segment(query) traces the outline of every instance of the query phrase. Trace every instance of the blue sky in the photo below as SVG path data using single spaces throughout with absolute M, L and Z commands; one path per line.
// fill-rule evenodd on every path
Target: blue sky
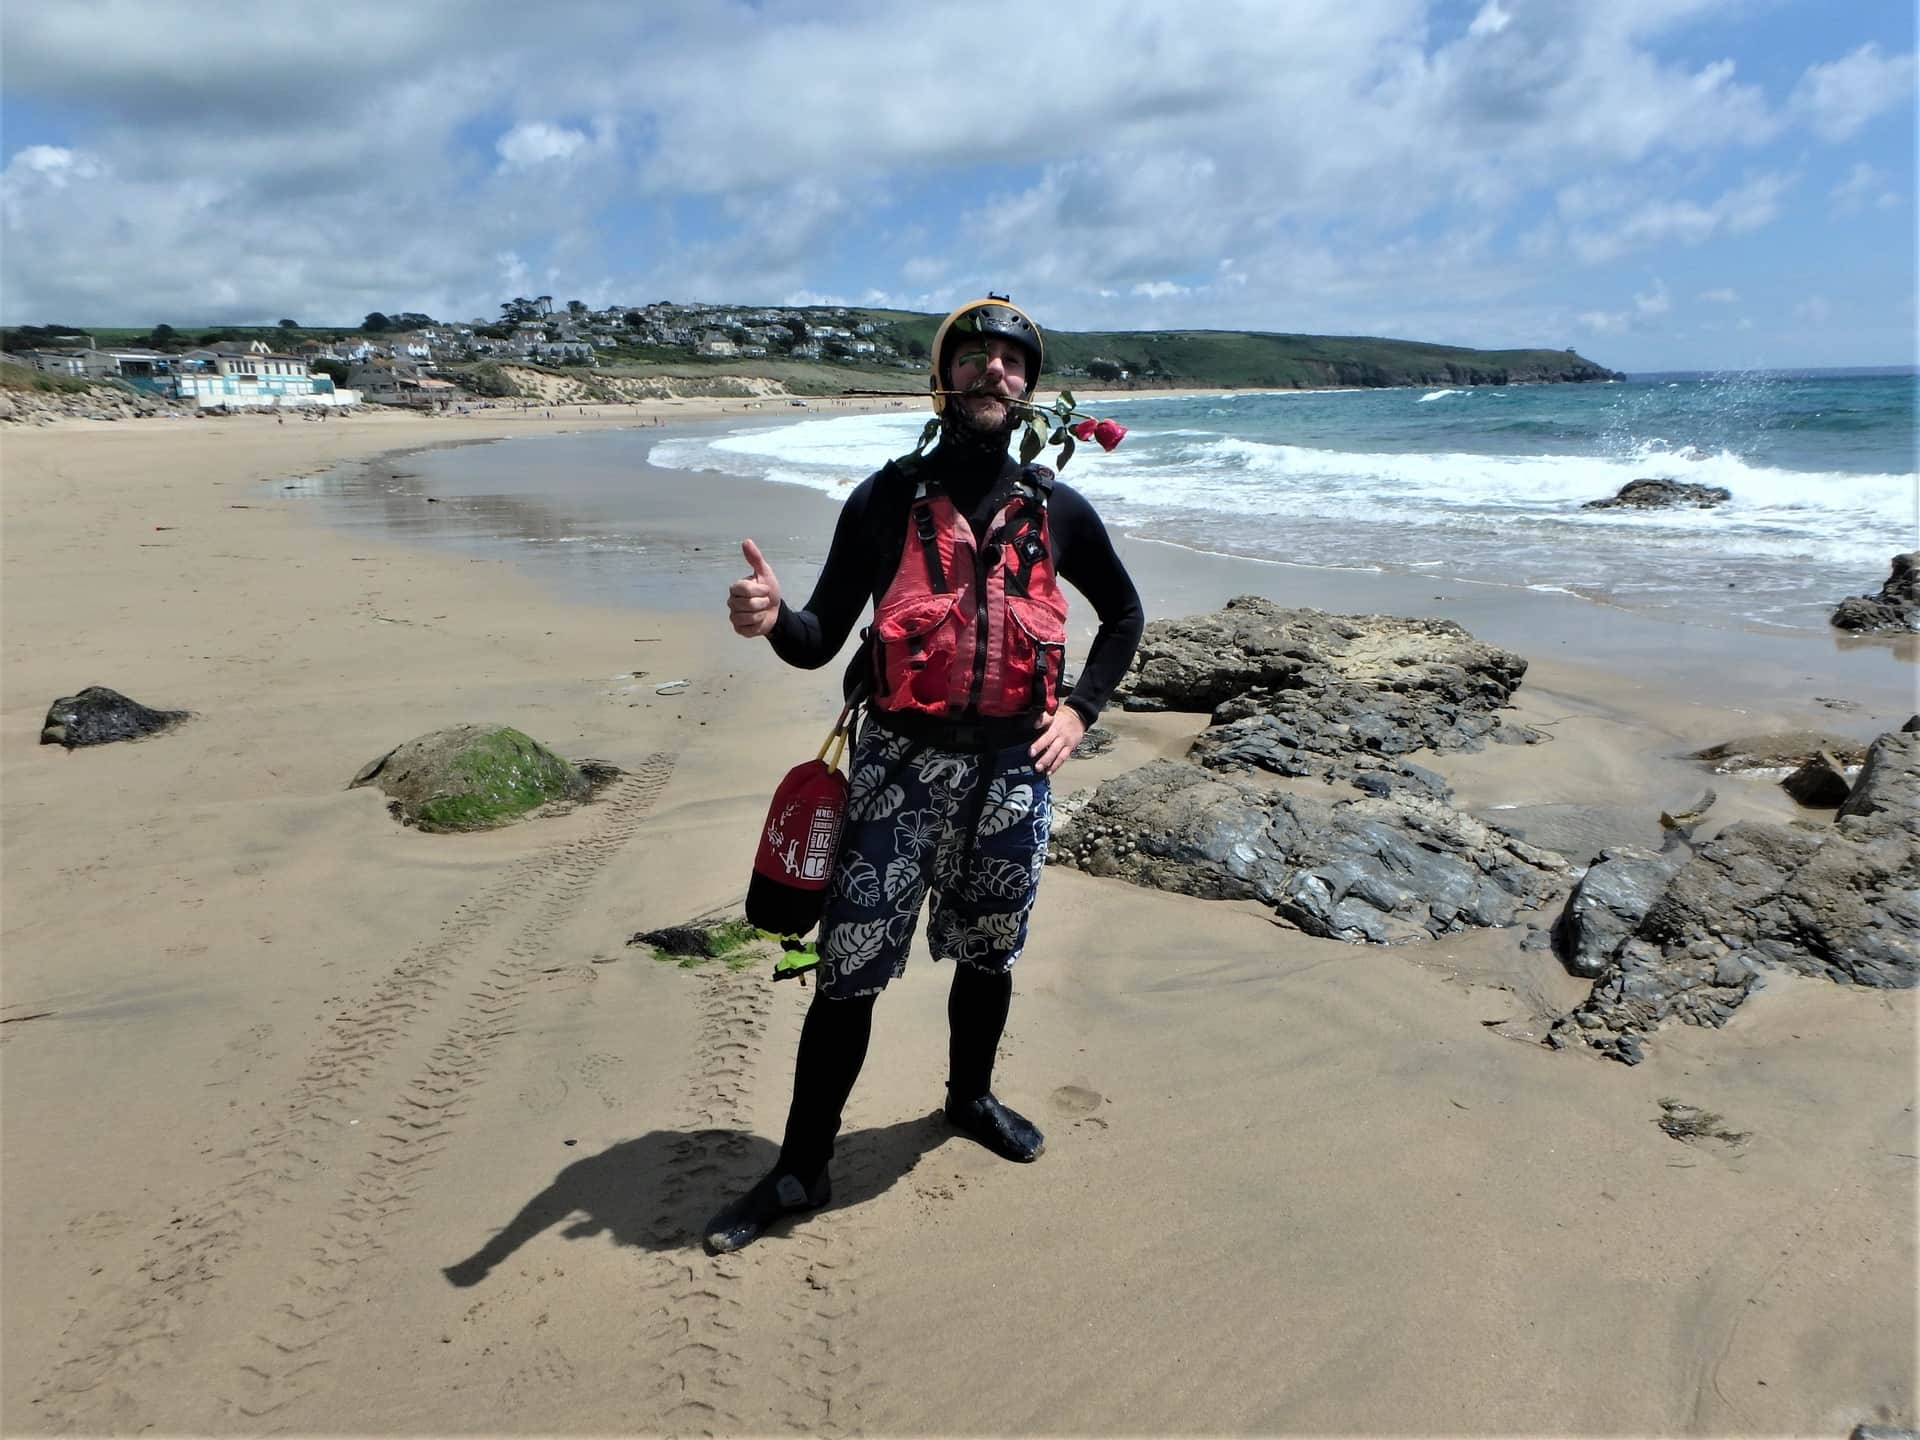
M 225 13 L 219 44 L 163 6 L 110 0 L 0 8 L 0 321 L 73 324 L 352 323 L 374 308 L 473 319 L 519 293 L 614 304 L 663 299 L 766 303 L 845 302 L 935 311 L 988 289 L 1011 293 L 1052 328 L 1235 328 L 1390 335 L 1479 346 L 1565 345 L 1622 370 L 1913 363 L 1916 331 L 1914 7 L 1901 0 L 1089 0 L 1053 14 L 1032 4 L 699 0 L 528 6 L 518 0 L 415 0 Z

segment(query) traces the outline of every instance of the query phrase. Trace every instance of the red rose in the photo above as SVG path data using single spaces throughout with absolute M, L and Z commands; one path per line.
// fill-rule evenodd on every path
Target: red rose
M 1103 450 L 1110 452 L 1116 448 L 1127 433 L 1126 428 L 1111 420 L 1100 420 L 1094 428 L 1093 437 Z
M 1070 433 L 1079 441 L 1086 442 L 1094 439 L 1098 422 L 1092 419 L 1087 419 L 1070 426 Z

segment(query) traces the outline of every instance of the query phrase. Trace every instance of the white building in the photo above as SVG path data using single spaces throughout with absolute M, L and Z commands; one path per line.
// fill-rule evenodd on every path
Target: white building
M 357 403 L 359 397 L 354 391 L 339 391 L 330 376 L 313 374 L 305 357 L 274 353 L 257 340 L 247 347 L 224 347 L 189 352 L 176 362 L 171 392 L 179 398 L 191 400 L 201 409 L 266 409 L 332 407 Z

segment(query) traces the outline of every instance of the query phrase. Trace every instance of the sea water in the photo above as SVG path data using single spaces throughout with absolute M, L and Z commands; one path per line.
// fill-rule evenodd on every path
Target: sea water
M 1082 445 L 1061 476 L 1094 502 L 1108 525 L 1134 537 L 1214 553 L 1333 569 L 1415 573 L 1450 582 L 1553 591 L 1711 625 L 1821 631 L 1838 598 L 1877 590 L 1895 553 L 1920 548 L 1920 458 L 1916 458 L 1916 374 L 1907 371 L 1648 375 L 1610 384 L 1221 394 L 1195 398 L 1103 397 L 1083 407 L 1128 426 L 1126 441 L 1112 454 Z M 805 486 L 836 498 L 884 458 L 911 449 L 926 416 L 918 409 L 767 424 L 764 419 L 652 444 L 652 464 Z M 1586 509 L 1640 477 L 1723 487 L 1731 498 L 1711 508 Z

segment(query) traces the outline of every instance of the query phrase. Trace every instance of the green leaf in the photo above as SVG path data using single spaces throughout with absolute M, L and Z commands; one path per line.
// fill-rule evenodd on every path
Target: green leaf
M 1044 432 L 1028 427 L 1023 436 L 1020 449 L 1021 464 L 1031 464 L 1045 447 Z
M 1075 404 L 1074 396 L 1071 391 L 1063 389 L 1056 403 L 1056 407 L 1064 418 L 1072 412 Z
M 1064 470 L 1075 450 L 1076 442 L 1072 435 L 1063 431 L 1064 437 L 1061 443 L 1062 447 L 1055 466 L 1056 472 Z
M 927 420 L 924 426 L 914 450 L 915 454 L 923 453 L 926 447 L 939 433 L 941 422 L 939 415 Z
M 1048 440 L 1049 445 L 1059 445 L 1067 442 L 1070 438 L 1068 430 L 1063 425 L 1054 429 Z

